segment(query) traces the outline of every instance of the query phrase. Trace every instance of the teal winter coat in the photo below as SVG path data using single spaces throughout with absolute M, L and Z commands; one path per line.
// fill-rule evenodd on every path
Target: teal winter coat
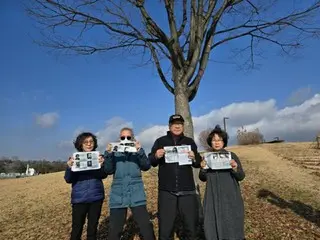
M 119 208 L 134 207 L 144 205 L 146 205 L 146 196 L 143 183 L 142 178 L 141 170 L 146 171 L 150 169 L 151 165 L 143 149 L 141 147 L 138 152 L 134 153 L 126 152 L 127 153 L 117 152 L 113 152 L 111 153 L 105 152 L 104 171 L 109 175 L 113 174 L 113 181 L 111 187 L 109 202 L 109 208 Z

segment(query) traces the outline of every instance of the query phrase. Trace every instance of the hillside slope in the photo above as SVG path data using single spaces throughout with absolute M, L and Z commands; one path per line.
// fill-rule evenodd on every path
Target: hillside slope
M 247 238 L 251 240 L 294 239 L 304 240 L 320 239 L 320 210 L 320 190 L 317 186 L 320 178 L 291 159 L 285 157 L 286 144 L 281 145 L 269 145 L 246 147 L 233 147 L 229 149 L 238 154 L 246 172 L 246 178 L 241 184 L 243 196 L 245 201 L 246 217 L 245 225 Z M 64 182 L 63 172 L 29 178 L 19 179 L 8 179 L 0 181 L 0 222 L 1 226 L 0 233 L 2 239 L 36 239 L 57 240 L 68 239 L 71 225 L 70 186 Z M 148 207 L 156 231 L 157 227 L 156 211 L 157 207 L 157 170 L 154 169 L 143 174 L 148 198 Z M 108 203 L 106 198 L 99 228 L 99 239 L 107 239 Z M 136 234 L 137 230 L 130 219 L 123 239 L 139 239 Z M 104 182 L 106 191 L 108 194 L 112 177 L 108 177 Z

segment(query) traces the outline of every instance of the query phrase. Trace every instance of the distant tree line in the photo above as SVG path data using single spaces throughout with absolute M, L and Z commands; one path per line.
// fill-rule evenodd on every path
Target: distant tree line
M 26 171 L 27 165 L 28 163 L 30 168 L 34 168 L 36 172 L 40 174 L 51 173 L 55 172 L 64 171 L 66 167 L 66 162 L 60 161 L 37 160 L 32 160 L 24 161 L 20 160 L 16 157 L 1 157 L 0 160 L 0 173 L 25 173 Z

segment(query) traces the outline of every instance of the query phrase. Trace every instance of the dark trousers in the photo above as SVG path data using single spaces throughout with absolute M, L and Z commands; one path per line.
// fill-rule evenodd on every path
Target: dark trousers
M 70 240 L 81 240 L 81 237 L 86 216 L 88 220 L 87 225 L 87 240 L 96 240 L 97 238 L 97 230 L 99 219 L 101 214 L 101 210 L 103 202 L 103 200 L 100 200 L 95 202 L 89 203 L 81 203 L 73 204 L 72 207 L 72 229 L 71 236 Z
M 174 225 L 177 214 L 179 214 L 182 221 L 184 235 L 184 240 L 192 240 L 196 239 L 196 235 L 198 222 L 198 214 L 197 199 L 196 194 L 182 195 L 177 196 L 167 191 L 159 191 L 158 200 L 159 226 L 159 240 L 169 240 L 173 239 L 174 231 Z
M 153 225 L 151 221 L 145 205 L 141 205 L 143 206 L 132 207 L 131 209 L 133 216 L 133 218 L 138 225 L 141 234 L 144 240 L 155 240 L 155 237 L 153 229 Z M 112 208 L 114 209 L 110 209 L 110 220 L 108 240 L 119 240 L 121 237 L 122 230 L 126 220 L 127 210 L 127 208 Z

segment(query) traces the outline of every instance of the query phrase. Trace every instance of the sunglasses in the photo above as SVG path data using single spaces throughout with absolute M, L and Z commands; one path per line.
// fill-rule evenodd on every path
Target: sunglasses
M 132 137 L 130 136 L 121 136 L 120 139 L 122 140 L 126 140 L 124 139 L 128 140 L 132 140 Z

